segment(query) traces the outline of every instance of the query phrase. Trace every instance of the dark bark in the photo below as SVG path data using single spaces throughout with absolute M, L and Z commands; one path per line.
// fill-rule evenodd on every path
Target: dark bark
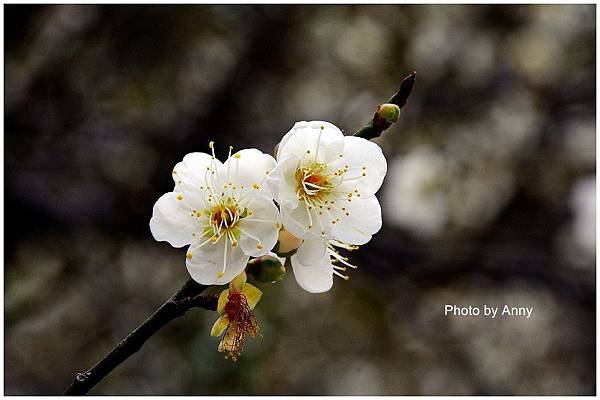
M 202 294 L 206 287 L 197 283 L 190 278 L 179 290 L 144 322 L 134 330 L 97 364 L 85 372 L 77 373 L 71 385 L 64 391 L 63 395 L 84 395 L 106 376 L 115 368 L 140 349 L 145 342 L 160 329 L 174 319 L 183 315 L 190 309 L 196 307 L 212 310 L 216 310 L 218 295 L 206 295 Z

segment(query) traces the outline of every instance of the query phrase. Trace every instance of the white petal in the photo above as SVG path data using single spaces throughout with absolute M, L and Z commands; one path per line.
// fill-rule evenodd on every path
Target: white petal
M 228 283 L 243 271 L 249 259 L 242 251 L 239 246 L 232 247 L 231 242 L 222 238 L 215 244 L 210 242 L 193 251 L 194 244 L 191 245 L 188 252 L 192 252 L 192 258 L 187 257 L 186 266 L 192 278 L 197 282 L 204 285 L 222 285 Z M 225 256 L 226 254 L 226 264 L 224 276 L 219 277 L 220 272 L 223 270 Z M 227 253 L 225 254 L 225 245 L 227 245 Z
M 296 186 L 295 173 L 299 162 L 293 158 L 286 158 L 279 161 L 269 175 L 267 182 L 271 192 L 276 201 L 281 205 L 288 207 L 295 208 L 298 204 L 298 196 L 296 192 Z
M 305 239 L 314 239 L 322 237 L 321 232 L 322 229 L 321 224 L 317 218 L 316 209 L 307 211 L 304 201 L 299 201 L 298 207 L 292 209 L 287 207 L 281 206 L 281 217 L 283 225 L 290 233 L 298 238 Z M 320 216 L 320 221 L 322 221 L 324 229 L 328 228 L 324 215 Z M 312 220 L 312 227 L 311 224 L 311 218 Z M 309 217 L 309 211 L 311 216 Z
M 323 256 L 326 252 L 327 247 L 327 243 L 326 239 L 316 239 L 312 240 L 305 240 L 302 244 L 298 249 L 295 255 L 300 263 L 304 265 L 311 265 L 317 263 Z
M 351 136 L 344 137 L 344 146 L 343 157 L 329 166 L 337 169 L 347 164 L 350 169 L 344 176 L 344 183 L 337 188 L 347 192 L 354 191 L 356 188 L 363 197 L 369 197 L 376 193 L 381 186 L 387 171 L 387 163 L 381 149 L 377 144 L 362 138 Z M 365 176 L 361 175 L 365 172 Z
M 291 263 L 295 278 L 301 288 L 311 293 L 320 293 L 328 291 L 333 286 L 333 267 L 329 256 L 327 253 L 313 264 L 309 265 L 305 265 L 300 262 L 297 256 L 291 256 Z
M 211 167 L 211 162 L 212 158 L 209 154 L 198 152 L 190 153 L 184 156 L 183 160 L 176 165 L 173 170 L 173 178 L 176 184 L 176 186 L 183 185 L 183 188 L 206 186 L 205 175 L 206 169 Z M 215 165 L 220 167 L 221 165 L 220 160 L 215 160 Z
M 245 193 L 258 191 L 267 196 L 271 196 L 269 188 L 266 184 L 267 174 L 275 168 L 276 161 L 272 156 L 263 153 L 257 149 L 244 149 L 232 155 L 223 165 L 222 171 L 224 184 L 230 182 L 237 187 L 244 186 L 243 192 Z M 229 182 L 226 181 L 229 174 Z
M 158 241 L 166 241 L 174 247 L 182 247 L 192 242 L 192 233 L 200 227 L 189 210 L 185 207 L 184 202 L 177 198 L 182 194 L 173 192 L 168 192 L 158 199 L 153 208 L 153 215 L 150 221 L 150 227 L 153 237 Z
M 278 152 L 278 159 L 292 158 L 297 159 L 306 159 L 323 163 L 327 163 L 333 160 L 342 153 L 344 146 L 344 135 L 336 126 L 328 122 L 322 121 L 311 121 L 300 127 L 295 126 L 294 131 L 287 139 L 282 147 Z
M 279 217 L 279 211 L 273 201 L 269 198 L 261 196 L 256 196 L 248 206 L 252 211 L 252 215 L 246 217 L 240 220 L 238 225 L 241 230 L 239 243 L 243 251 L 246 255 L 257 257 L 267 254 L 272 250 L 278 240 L 280 224 Z
M 368 198 L 361 198 L 353 197 L 351 201 L 343 200 L 339 200 L 335 202 L 338 208 L 344 207 L 346 210 L 332 210 L 333 215 L 340 219 L 335 224 L 331 224 L 331 236 L 340 241 L 355 245 L 361 245 L 367 243 L 371 238 L 382 226 L 381 209 L 378 200 L 374 195 Z
M 309 122 L 305 121 L 300 121 L 295 123 L 293 127 L 283 137 L 280 142 L 278 146 L 278 151 L 276 157 L 279 161 L 279 154 L 281 150 L 285 147 L 289 138 L 297 132 L 305 129 L 309 129 L 312 125 L 318 127 L 323 126 L 327 129 L 332 128 L 330 129 L 340 130 L 336 126 L 329 122 L 323 121 L 313 121 Z
M 308 125 L 308 122 L 304 121 L 300 121 L 295 123 L 293 127 L 283 136 L 277 148 L 276 158 L 279 162 L 280 158 L 279 155 L 289 139 L 293 134 L 295 134 L 298 129 L 302 129 Z
M 196 153 L 188 153 L 173 169 L 173 178 L 175 183 L 175 187 L 174 191 L 184 194 L 184 201 L 191 209 L 201 209 L 206 208 L 206 191 L 210 190 L 214 191 L 214 187 L 216 187 L 222 165 L 219 160 L 212 160 L 212 156 L 205 153 Z M 215 174 L 211 174 L 213 170 Z

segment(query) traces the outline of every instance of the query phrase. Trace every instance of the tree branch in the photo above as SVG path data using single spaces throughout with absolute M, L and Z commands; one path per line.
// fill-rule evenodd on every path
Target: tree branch
M 64 391 L 63 395 L 84 395 L 106 376 L 115 368 L 140 349 L 145 342 L 160 329 L 174 319 L 183 315 L 190 309 L 196 307 L 216 311 L 218 295 L 206 295 L 202 294 L 206 287 L 197 283 L 190 278 L 179 290 L 144 322 L 133 331 L 97 364 L 85 372 L 77 373 L 71 385 Z
M 384 131 L 391 125 L 384 121 L 379 117 L 376 111 L 374 117 L 368 122 L 366 126 L 357 131 L 354 135 L 369 140 L 379 137 L 383 131 Z M 395 104 L 401 109 L 404 107 L 409 97 L 416 80 L 416 71 L 412 71 L 402 82 L 399 91 L 388 100 L 387 103 Z

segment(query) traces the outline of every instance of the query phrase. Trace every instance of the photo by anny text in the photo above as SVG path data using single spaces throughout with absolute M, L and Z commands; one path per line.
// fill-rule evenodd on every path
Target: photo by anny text
M 482 307 L 470 305 L 468 306 L 459 306 L 452 304 L 444 304 L 444 316 L 454 317 L 475 316 L 483 316 L 491 319 L 512 317 L 530 319 L 533 315 L 533 307 L 521 306 L 513 306 L 506 304 L 499 306 L 495 306 L 483 305 Z

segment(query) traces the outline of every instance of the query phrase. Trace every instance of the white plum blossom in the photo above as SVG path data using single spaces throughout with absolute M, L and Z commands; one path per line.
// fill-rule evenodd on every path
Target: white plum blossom
M 229 282 L 243 271 L 250 257 L 256 257 L 268 254 L 276 243 L 281 224 L 278 210 L 265 183 L 266 178 L 275 165 L 274 158 L 255 149 L 242 150 L 232 155 L 230 148 L 228 160 L 223 164 L 215 157 L 213 141 L 209 143 L 213 155 L 198 152 L 188 154 L 173 168 L 174 190 L 161 196 L 154 206 L 150 227 L 155 240 L 165 241 L 177 248 L 190 245 L 186 257 L 186 266 L 192 278 L 200 284 L 209 285 L 221 285 Z
M 387 164 L 379 145 L 362 138 L 345 135 L 333 124 L 323 121 L 298 122 L 281 140 L 277 154 L 277 165 L 269 176 L 268 182 L 274 196 L 280 207 L 282 221 L 286 230 L 304 241 L 291 261 L 295 276 L 301 287 L 310 292 L 323 292 L 331 289 L 333 273 L 344 277 L 333 265 L 331 260 L 347 261 L 334 250 L 333 246 L 351 249 L 368 242 L 381 227 L 381 209 L 375 194 L 381 185 L 387 170 Z

